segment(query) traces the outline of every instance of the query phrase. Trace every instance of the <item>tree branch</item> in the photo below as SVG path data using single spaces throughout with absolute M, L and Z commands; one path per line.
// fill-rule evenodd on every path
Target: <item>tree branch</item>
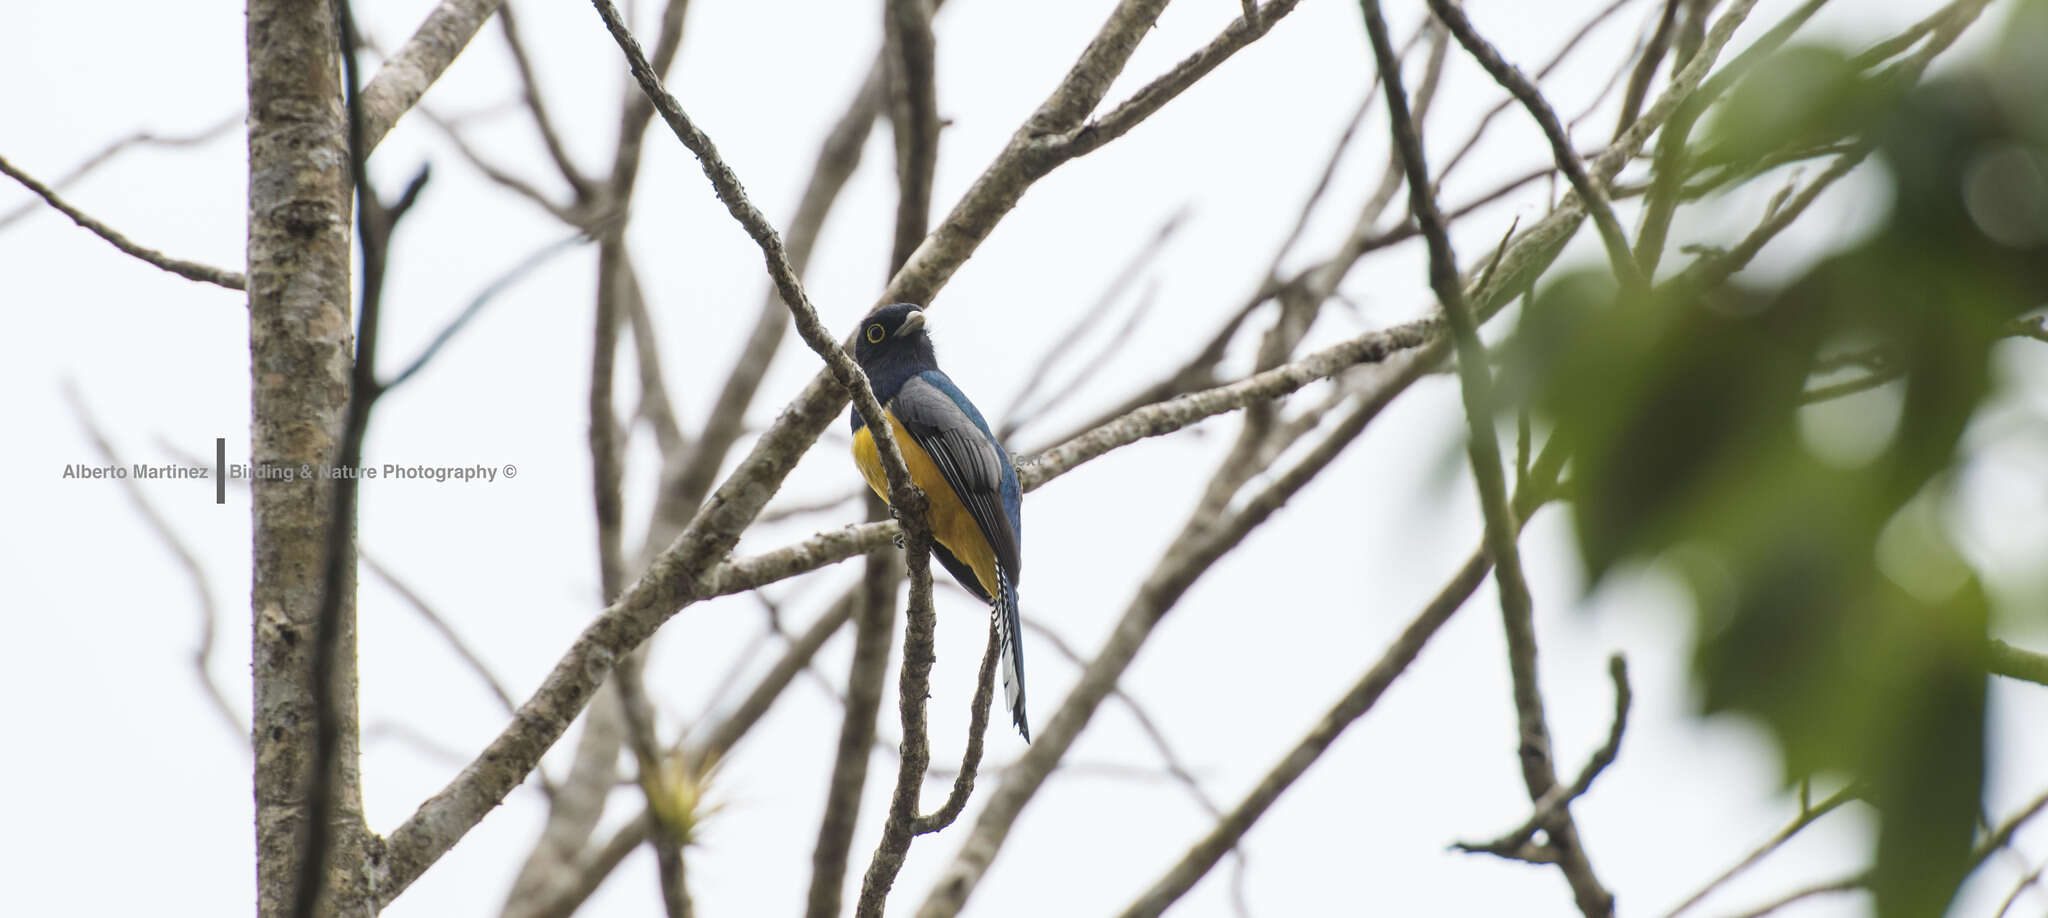
M 814 848 L 806 914 L 812 918 L 836 918 L 842 913 L 846 868 L 874 744 L 877 718 L 892 644 L 897 586 L 903 575 L 901 559 L 885 546 L 869 553 L 862 581 L 853 655 L 847 681 L 846 698 L 837 748 L 817 840 Z M 870 518 L 886 518 L 879 498 L 869 497 Z
M 1125 918 L 1161 915 L 1199 882 L 1296 780 L 1300 778 L 1353 722 L 1364 716 L 1419 655 L 1424 646 L 1478 588 L 1492 564 L 1483 545 L 1389 645 L 1358 681 L 1228 814 L 1221 817 L 1211 831 L 1192 846 L 1184 856 L 1120 914 Z M 1562 453 L 1547 450 L 1538 460 L 1530 484 L 1517 494 L 1517 521 L 1526 521 L 1553 494 L 1556 477 L 1563 465 Z
M 2048 655 L 2021 649 L 1999 640 L 1992 640 L 1990 646 L 1990 671 L 1996 674 L 2041 685 L 2048 686 Z
M 517 19 L 510 4 L 500 0 L 498 20 L 522 88 L 522 99 L 547 152 L 564 178 L 574 189 L 579 199 L 587 200 L 597 193 L 597 186 L 573 161 L 549 112 L 532 62 L 518 29 Z
M 934 72 L 935 41 L 931 22 L 933 11 L 931 0 L 888 0 L 883 4 L 885 45 L 883 58 L 887 64 L 891 120 L 896 142 L 899 195 L 889 271 L 892 275 L 901 268 L 924 237 L 928 228 L 939 131 Z
M 626 57 L 633 75 L 657 111 L 679 139 L 697 157 L 720 200 L 762 250 L 770 274 L 803 339 L 825 361 L 836 382 L 851 395 L 856 406 L 871 427 L 891 488 L 891 505 L 904 512 L 906 521 L 922 516 L 922 500 L 911 493 L 914 488 L 901 453 L 863 372 L 821 323 L 789 261 L 780 236 L 747 197 L 738 177 L 721 157 L 711 139 L 697 128 L 667 91 L 610 0 L 593 0 L 593 4 Z M 920 524 L 908 522 L 913 531 Z
M 132 147 L 145 146 L 177 148 L 199 146 L 216 139 L 244 123 L 246 115 L 238 112 L 196 132 L 180 135 L 163 135 L 147 130 L 137 131 L 115 141 L 88 157 L 49 185 L 52 190 L 62 191 Z M 28 202 L 0 216 L 0 231 L 39 210 L 40 204 Z
M 1626 291 L 1645 292 L 1648 285 L 1632 254 L 1626 238 L 1602 186 L 1592 181 L 1572 146 L 1569 137 L 1556 114 L 1542 94 L 1520 71 L 1505 61 L 1491 44 L 1478 35 L 1460 7 L 1445 0 L 1428 0 L 1432 11 L 1465 49 L 1502 86 L 1520 100 L 1549 140 L 1557 166 L 1562 170 L 1598 228 L 1612 268 Z M 1410 181 L 1415 181 L 1418 170 L 1410 167 Z
M 962 762 L 946 801 L 933 813 L 916 816 L 912 831 L 917 835 L 934 834 L 950 826 L 962 812 L 973 788 L 984 749 L 984 740 L 992 703 L 996 668 L 1000 655 L 1000 641 L 992 628 L 977 680 L 977 688 L 969 703 L 969 722 Z
M 400 118 L 411 109 L 467 45 L 486 20 L 497 10 L 504 0 L 441 0 L 406 43 L 386 60 L 362 91 L 363 130 L 361 147 L 365 155 L 376 148 Z
M 4 157 L 0 157 L 0 172 L 16 180 L 78 225 L 94 233 L 124 253 L 182 277 L 239 291 L 247 289 L 246 277 L 239 273 L 170 257 L 132 242 L 123 235 L 67 203 L 54 191 L 12 165 Z
M 1632 696 L 1622 655 L 1616 654 L 1610 658 L 1610 674 L 1615 686 L 1614 714 L 1607 739 L 1594 753 L 1572 785 L 1555 787 L 1536 802 L 1532 815 L 1520 827 L 1493 841 L 1479 844 L 1457 843 L 1452 847 L 1470 853 L 1489 853 L 1504 857 L 1523 859 L 1522 853 L 1528 849 L 1536 833 L 1551 823 L 1575 800 L 1587 793 L 1601 772 L 1616 759 L 1626 724 Z
M 251 732 L 237 708 L 229 702 L 211 672 L 212 651 L 219 614 L 219 607 L 208 578 L 197 556 L 146 497 L 134 478 L 124 476 L 117 479 L 124 495 L 147 526 L 159 539 L 190 580 L 199 617 L 200 633 L 195 643 L 191 659 L 197 681 L 220 717 L 246 751 Z M 63 386 L 64 394 L 87 437 L 106 463 L 120 468 L 126 465 L 92 415 L 75 385 L 67 380 Z
M 1824 816 L 1845 804 L 1861 798 L 1865 790 L 1859 785 L 1852 785 L 1837 792 L 1816 805 L 1803 808 L 1801 813 L 1789 824 L 1739 861 L 1725 870 L 1665 914 L 1665 918 L 1675 918 L 1698 904 L 1716 890 L 1779 848 L 1804 829 Z
M 1466 299 L 1442 217 L 1434 197 L 1420 140 L 1410 116 L 1393 49 L 1376 0 L 1360 0 L 1370 40 L 1381 69 L 1394 140 L 1407 173 L 1411 208 L 1428 244 L 1430 284 L 1441 303 L 1451 329 L 1468 428 L 1468 452 L 1484 512 L 1487 551 L 1495 563 L 1519 720 L 1523 777 L 1532 802 L 1541 798 L 1557 784 L 1537 675 L 1532 604 L 1516 544 L 1518 525 L 1506 490 L 1495 429 L 1490 375 L 1485 348 L 1478 335 L 1478 316 Z M 1589 918 L 1612 915 L 1612 898 L 1594 875 L 1567 810 L 1545 825 L 1581 911 Z M 1481 64 L 1487 64 L 1487 53 L 1460 13 L 1438 0 L 1431 0 L 1431 7 Z M 1604 203 L 1567 146 L 1558 146 L 1560 165 L 1569 160 L 1568 172 L 1577 171 L 1576 185 L 1583 183 L 1582 200 L 1592 200 L 1596 209 Z M 1623 242 L 1616 272 L 1635 268 Z M 1522 96 L 1533 111 L 1540 100 Z M 1555 123 L 1554 113 L 1545 122 L 1547 133 Z M 1553 133 L 1553 144 L 1565 143 L 1560 134 Z M 1495 78 L 1507 86 L 1509 81 L 1496 71 Z

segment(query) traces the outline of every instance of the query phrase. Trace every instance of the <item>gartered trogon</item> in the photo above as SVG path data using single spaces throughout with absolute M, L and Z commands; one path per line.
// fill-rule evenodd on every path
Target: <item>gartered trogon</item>
M 991 603 L 992 623 L 998 637 L 1001 680 L 1013 722 L 1028 743 L 1017 583 L 1021 570 L 1020 488 L 1012 460 L 968 397 L 939 369 L 922 310 L 911 304 L 892 304 L 873 313 L 862 322 L 854 353 L 884 410 L 913 481 L 928 497 L 933 556 L 970 592 Z M 886 500 L 889 487 L 871 431 L 857 410 L 852 412 L 853 452 L 863 478 Z

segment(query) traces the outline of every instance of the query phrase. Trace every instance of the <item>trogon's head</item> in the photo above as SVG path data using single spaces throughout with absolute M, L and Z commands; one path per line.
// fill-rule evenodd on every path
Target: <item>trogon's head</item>
M 857 331 L 854 357 L 869 377 L 879 399 L 887 400 L 909 378 L 925 370 L 936 369 L 935 354 L 931 340 L 925 329 L 925 317 L 919 306 L 900 302 L 880 309 L 865 318 Z

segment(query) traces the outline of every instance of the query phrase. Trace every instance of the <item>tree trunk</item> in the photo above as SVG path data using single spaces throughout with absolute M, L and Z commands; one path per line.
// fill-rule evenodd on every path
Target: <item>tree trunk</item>
M 250 0 L 247 7 L 249 184 L 248 283 L 252 364 L 252 456 L 257 468 L 292 474 L 253 479 L 253 728 L 258 914 L 265 917 L 291 914 L 305 841 L 308 785 L 316 719 L 310 688 L 331 486 L 317 471 L 331 461 L 348 403 L 353 341 L 350 300 L 351 215 L 346 124 L 340 88 L 335 20 L 327 0 Z M 366 914 L 365 856 L 371 841 L 361 815 L 353 575 L 345 583 L 333 692 L 341 719 L 334 782 L 330 873 L 322 914 Z

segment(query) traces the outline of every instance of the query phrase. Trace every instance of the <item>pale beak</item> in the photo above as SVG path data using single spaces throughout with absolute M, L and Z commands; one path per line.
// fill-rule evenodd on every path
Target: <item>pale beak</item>
M 921 311 L 912 311 L 904 319 L 902 323 L 894 334 L 894 337 L 902 337 L 913 334 L 923 329 L 925 325 L 925 317 Z

